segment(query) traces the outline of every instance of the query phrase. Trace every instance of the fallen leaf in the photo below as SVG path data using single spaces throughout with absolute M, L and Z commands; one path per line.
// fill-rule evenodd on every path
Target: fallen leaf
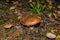
M 51 32 L 54 33 L 55 33 L 56 30 L 53 30 L 52 28 Z
M 60 5 L 58 5 L 57 8 L 60 8 Z
M 11 28 L 13 24 L 9 23 L 6 23 L 6 25 L 5 23 L 3 27 L 6 28 Z
M 56 37 L 58 39 L 56 40 L 60 40 L 60 35 L 59 35 Z
M 16 8 L 17 7 L 14 6 L 10 7 L 10 10 L 12 10 Z

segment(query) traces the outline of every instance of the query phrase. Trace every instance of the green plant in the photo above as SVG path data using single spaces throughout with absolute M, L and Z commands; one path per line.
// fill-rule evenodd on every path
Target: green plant
M 40 2 L 35 3 L 37 4 L 30 3 L 30 6 L 31 12 L 36 13 L 39 15 L 42 15 L 44 12 L 46 8 L 46 4 L 45 4 L 42 6 Z

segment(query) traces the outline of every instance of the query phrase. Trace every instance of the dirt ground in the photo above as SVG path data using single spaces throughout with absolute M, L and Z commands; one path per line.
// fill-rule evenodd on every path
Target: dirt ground
M 31 13 L 30 10 L 29 4 L 30 0 L 9 0 L 11 1 L 7 0 L 3 1 L 1 0 L 0 3 L 0 40 L 60 40 L 60 0 L 42 0 L 44 1 L 42 2 L 47 4 L 47 8 L 50 9 L 49 13 L 47 15 L 42 15 L 41 17 L 43 21 L 42 23 L 35 25 L 35 27 L 28 27 L 21 24 L 19 18 L 22 16 L 20 15 L 26 14 L 30 14 Z M 52 33 L 57 36 L 56 37 L 56 38 L 51 39 L 46 36 L 47 33 Z M 40 0 L 34 0 L 31 2 L 35 3 L 39 1 Z M 10 28 L 9 28 L 5 25 L 11 26 Z M 46 14 L 46 12 L 44 13 Z M 47 11 L 48 11 L 48 10 L 47 9 Z M 36 13 L 36 15 L 37 15 L 37 14 Z M 10 24 L 11 25 L 9 25 L 9 24 Z M 58 38 L 58 36 L 59 36 L 59 37 Z

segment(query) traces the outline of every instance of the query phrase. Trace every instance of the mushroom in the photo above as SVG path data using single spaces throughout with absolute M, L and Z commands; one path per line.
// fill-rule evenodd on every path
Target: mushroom
M 38 23 L 42 22 L 42 21 L 41 17 L 38 16 L 34 14 L 29 14 L 31 15 L 23 15 L 20 19 L 21 24 L 22 24 L 28 27 L 34 25 L 38 24 Z
M 11 28 L 13 24 L 9 23 L 6 23 L 2 26 L 5 28 Z

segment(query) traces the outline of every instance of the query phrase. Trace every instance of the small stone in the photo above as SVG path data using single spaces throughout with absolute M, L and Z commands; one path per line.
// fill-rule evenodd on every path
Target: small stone
M 47 33 L 46 35 L 47 37 L 52 39 L 57 37 L 56 36 L 56 35 L 52 33 Z

